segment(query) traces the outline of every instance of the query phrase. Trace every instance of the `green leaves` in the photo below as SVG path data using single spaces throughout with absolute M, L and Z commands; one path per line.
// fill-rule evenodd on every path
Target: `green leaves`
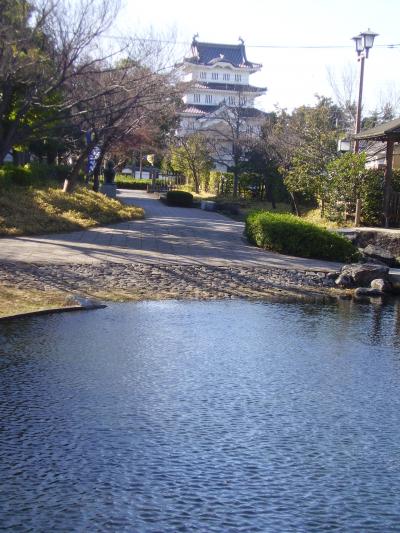
M 249 214 L 246 220 L 245 232 L 250 242 L 262 248 L 285 254 L 303 257 L 347 262 L 356 259 L 358 251 L 348 239 L 314 224 L 305 221 L 300 218 L 290 214 L 277 214 L 266 211 L 256 211 Z

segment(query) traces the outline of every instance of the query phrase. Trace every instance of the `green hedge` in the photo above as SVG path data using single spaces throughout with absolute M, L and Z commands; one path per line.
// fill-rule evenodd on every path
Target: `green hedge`
M 168 204 L 170 205 L 184 207 L 191 207 L 193 203 L 193 196 L 191 193 L 184 191 L 168 191 L 166 195 L 166 199 Z
M 147 186 L 152 184 L 152 179 L 146 179 L 134 178 L 130 175 L 126 175 L 118 174 L 115 178 L 115 183 L 118 188 L 122 188 L 136 190 L 147 190 Z
M 248 240 L 259 247 L 281 253 L 300 257 L 322 259 L 346 262 L 356 260 L 358 256 L 358 251 L 350 241 L 344 237 L 290 214 L 277 214 L 266 211 L 256 211 L 249 214 L 246 220 L 245 230 Z
M 69 168 L 68 166 L 59 165 L 51 165 L 35 162 L 23 166 L 19 166 L 8 163 L 0 166 L 0 186 L 5 187 L 15 185 L 24 187 L 50 185 L 56 181 L 62 181 L 68 176 Z

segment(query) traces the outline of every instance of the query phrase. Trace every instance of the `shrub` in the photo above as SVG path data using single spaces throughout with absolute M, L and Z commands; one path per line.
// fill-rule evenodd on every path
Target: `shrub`
M 210 172 L 209 185 L 209 191 L 215 193 L 219 195 L 228 195 L 232 193 L 233 189 L 233 174 L 228 172 L 223 172 L 214 170 Z
M 166 197 L 167 203 L 170 205 L 184 207 L 191 207 L 193 203 L 193 196 L 191 193 L 183 191 L 168 191 Z
M 17 166 L 11 163 L 7 163 L 0 167 L 0 186 L 7 187 L 14 185 L 25 187 L 36 186 L 50 186 L 52 181 L 62 181 L 67 177 L 70 170 L 69 166 L 59 165 L 51 165 L 37 162 L 33 162 L 22 166 Z
M 83 187 L 77 187 L 73 193 L 66 194 L 59 188 L 24 188 L 17 186 L 12 186 L 1 191 L 0 200 L 0 235 L 18 235 L 35 234 L 65 231 L 71 231 L 103 224 L 119 222 L 134 219 L 143 218 L 144 214 L 143 210 L 134 206 L 129 206 Z
M 332 260 L 344 262 L 354 260 L 358 257 L 358 251 L 350 241 L 344 237 L 290 214 L 277 214 L 266 211 L 254 211 L 247 216 L 245 229 L 248 240 L 257 246 L 280 253 L 309 258 Z
M 22 186 L 30 186 L 32 183 L 32 177 L 30 169 L 25 167 L 22 167 L 7 163 L 3 165 L 0 169 L 0 184 L 3 186 L 17 185 Z
M 134 190 L 147 190 L 147 186 L 152 184 L 152 179 L 134 178 L 129 175 L 118 174 L 115 178 L 115 183 L 118 188 L 122 188 Z

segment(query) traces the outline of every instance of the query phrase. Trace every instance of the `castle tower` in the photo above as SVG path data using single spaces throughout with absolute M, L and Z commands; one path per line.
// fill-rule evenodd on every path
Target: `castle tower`
M 205 133 L 214 131 L 221 120 L 221 113 L 230 108 L 241 115 L 241 127 L 245 129 L 248 134 L 257 134 L 260 126 L 265 117 L 265 113 L 254 107 L 254 99 L 266 93 L 267 88 L 252 86 L 249 81 L 250 75 L 260 70 L 262 65 L 248 60 L 243 39 L 236 45 L 199 42 L 195 35 L 191 47 L 191 56 L 184 59 L 180 66 L 184 75 L 184 79 L 188 84 L 188 89 L 183 98 L 185 106 L 181 114 L 180 128 L 177 132 L 179 136 L 186 136 L 199 131 Z M 225 163 L 221 168 L 229 166 L 229 156 Z

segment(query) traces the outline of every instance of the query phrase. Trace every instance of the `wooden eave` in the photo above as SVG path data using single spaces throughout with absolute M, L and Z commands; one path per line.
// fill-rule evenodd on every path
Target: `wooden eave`
M 368 140 L 375 141 L 388 142 L 386 141 L 400 142 L 400 118 L 393 120 L 369 129 L 363 131 L 353 136 L 354 139 L 361 140 Z

